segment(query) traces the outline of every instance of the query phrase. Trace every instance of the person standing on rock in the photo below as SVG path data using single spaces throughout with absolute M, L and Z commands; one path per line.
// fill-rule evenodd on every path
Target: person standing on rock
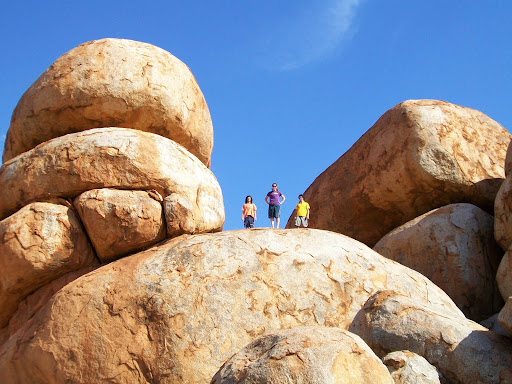
M 304 199 L 303 195 L 301 194 L 297 197 L 299 198 L 299 202 L 296 206 L 296 212 L 295 225 L 296 227 L 300 227 L 301 225 L 306 228 L 308 227 L 308 223 L 310 212 L 310 206 Z
M 249 194 L 245 199 L 245 203 L 242 208 L 242 221 L 244 221 L 244 227 L 247 229 L 254 228 L 254 223 L 256 219 L 257 221 L 256 212 L 257 208 L 255 204 L 252 203 L 252 198 Z
M 268 212 L 268 216 L 270 220 L 272 228 L 274 228 L 274 218 L 276 222 L 275 228 L 279 228 L 280 218 L 280 206 L 285 200 L 285 196 L 279 191 L 276 183 L 272 183 L 272 190 L 267 194 L 265 198 L 265 202 L 269 205 Z M 282 196 L 282 201 L 279 200 Z

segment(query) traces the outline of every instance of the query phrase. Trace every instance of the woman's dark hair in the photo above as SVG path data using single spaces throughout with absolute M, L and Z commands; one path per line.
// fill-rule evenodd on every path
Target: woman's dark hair
M 303 198 L 305 197 L 301 194 L 299 194 L 298 198 L 303 197 Z
M 252 197 L 253 196 L 248 195 L 247 197 L 246 195 L 245 202 L 245 203 L 249 203 L 248 199 L 250 198 L 251 200 L 251 204 L 253 200 Z

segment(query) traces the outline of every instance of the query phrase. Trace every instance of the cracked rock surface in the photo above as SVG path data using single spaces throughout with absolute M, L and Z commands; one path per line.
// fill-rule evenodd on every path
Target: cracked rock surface
M 27 205 L 19 211 L 0 222 L 0 328 L 5 327 L 21 301 L 31 293 L 46 284 L 70 272 L 90 266 L 99 265 L 98 261 L 78 218 L 77 214 L 67 206 L 51 203 L 43 203 L 39 202 Z
M 387 354 L 382 360 L 390 372 L 395 384 L 441 384 L 437 369 L 421 356 L 406 350 L 404 351 L 397 351 Z
M 62 288 L 25 323 L 7 338 L 0 348 L 0 376 L 8 383 L 36 382 L 40 383 L 91 382 L 144 383 L 148 382 L 171 383 L 207 383 L 229 358 L 258 337 L 281 329 L 311 325 L 347 328 L 368 297 L 380 290 L 393 289 L 434 310 L 461 321 L 466 319 L 448 296 L 419 273 L 381 256 L 361 243 L 340 234 L 312 229 L 288 230 L 255 229 L 206 234 L 180 236 L 147 250 L 103 266 L 71 282 Z

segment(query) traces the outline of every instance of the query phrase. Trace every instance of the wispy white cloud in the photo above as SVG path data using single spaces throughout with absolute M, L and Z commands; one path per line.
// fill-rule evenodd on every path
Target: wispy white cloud
M 311 6 L 303 9 L 301 13 L 283 21 L 280 25 L 272 26 L 270 33 L 265 40 L 265 48 L 262 52 L 264 66 L 268 69 L 286 71 L 300 68 L 314 62 L 320 61 L 336 53 L 344 41 L 348 40 L 353 34 L 354 30 L 353 23 L 357 9 L 363 0 L 332 0 L 325 2 L 312 2 Z

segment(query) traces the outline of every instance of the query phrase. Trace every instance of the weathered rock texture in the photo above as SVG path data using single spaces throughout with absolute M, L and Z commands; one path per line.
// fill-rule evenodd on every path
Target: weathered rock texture
M 512 248 L 509 248 L 505 253 L 500 263 L 497 271 L 496 278 L 497 284 L 502 297 L 506 301 L 512 294 Z
M 152 45 L 135 41 L 109 38 L 85 43 L 71 50 L 56 60 L 23 95 L 13 113 L 3 155 L 4 162 L 19 154 L 29 150 L 41 143 L 56 137 L 93 128 L 104 127 L 126 127 L 158 134 L 180 143 L 209 167 L 213 141 L 213 130 L 210 114 L 203 95 L 194 77 L 187 66 L 168 52 Z
M 474 205 L 462 203 L 449 205 L 429 212 L 412 220 L 387 234 L 372 248 L 382 255 L 418 271 L 431 280 L 449 295 L 466 316 L 476 321 L 480 321 L 499 311 L 503 304 L 494 279 L 502 256 L 502 251 L 495 241 L 493 232 L 494 218 Z
M 19 302 L 32 292 L 47 283 L 69 272 L 89 266 L 99 264 L 75 212 L 66 206 L 50 203 L 34 203 L 28 205 L 13 215 L 0 222 L 0 328 L 6 326 L 10 318 L 17 308 Z
M 495 221 L 494 225 L 495 233 L 495 238 L 503 250 L 507 250 L 512 244 L 512 172 L 509 171 L 512 169 L 512 145 L 509 146 L 505 163 L 505 167 L 507 171 L 507 175 L 505 180 L 502 184 L 497 194 L 494 205 L 494 209 Z
M 452 382 L 469 384 L 482 383 L 512 383 L 512 344 L 508 338 L 498 335 L 467 319 L 440 313 L 412 298 L 407 298 L 391 291 L 381 291 L 370 298 L 352 324 L 349 329 L 363 338 L 377 355 L 382 356 L 392 351 L 405 349 L 421 355 L 434 365 Z
M 180 215 L 174 217 L 178 222 L 175 226 L 178 230 L 167 235 L 172 236 L 184 233 L 182 222 L 189 223 L 189 217 L 193 217 L 193 228 L 187 225 L 187 230 L 196 233 L 220 230 L 224 222 L 224 210 L 221 189 L 212 172 L 181 146 L 170 140 L 155 134 L 130 129 L 116 128 L 101 128 L 68 135 L 54 139 L 18 156 L 0 167 L 0 189 L 3 195 L 0 201 L 0 217 L 4 218 L 32 200 L 43 199 L 49 196 L 56 196 L 73 198 L 88 190 L 104 188 L 155 190 L 164 197 L 171 195 L 180 197 L 180 201 L 186 201 L 187 209 L 180 209 Z
M 511 337 L 512 335 L 512 297 L 509 297 L 505 304 L 505 305 L 500 312 L 498 318 L 498 320 L 500 324 L 506 331 Z
M 238 383 L 242 384 L 255 383 L 286 383 L 321 384 L 326 383 L 353 384 L 382 383 L 393 384 L 390 374 L 380 360 L 359 337 L 343 329 L 313 326 L 293 328 L 264 336 L 254 341 L 228 360 L 212 379 L 211 384 L 219 384 Z
M 421 356 L 409 351 L 397 351 L 387 354 L 382 360 L 390 372 L 395 384 L 440 384 L 439 375 L 437 369 Z
M 0 376 L 4 383 L 36 382 L 41 383 L 129 382 L 190 383 L 208 382 L 227 359 L 258 337 L 281 329 L 307 325 L 347 327 L 369 296 L 379 290 L 394 289 L 448 316 L 464 320 L 463 315 L 447 295 L 420 274 L 381 256 L 357 241 L 332 232 L 313 230 L 285 230 L 255 229 L 179 237 L 147 250 L 103 266 L 65 286 L 29 321 L 0 347 Z
M 145 191 L 133 191 L 106 189 L 98 189 L 85 192 L 75 199 L 74 204 L 80 216 L 98 256 L 102 262 L 109 262 L 129 253 L 139 250 L 163 240 L 166 236 L 166 228 L 163 213 L 162 204 L 154 199 Z
M 500 124 L 478 111 L 435 100 L 410 100 L 401 103 L 385 113 L 350 149 L 319 176 L 303 194 L 315 215 L 311 216 L 310 227 L 330 230 L 345 234 L 372 246 L 388 232 L 414 218 L 435 208 L 458 202 L 472 203 L 487 211 L 492 212 L 495 196 L 504 177 L 504 167 L 506 152 L 511 136 Z M 291 228 L 293 218 L 289 219 L 287 226 Z
M 29 295 L 19 303 L 16 311 L 9 321 L 8 325 L 0 330 L 0 346 L 10 337 L 8 336 L 15 333 L 24 326 L 26 322 L 30 320 L 45 303 L 58 291 L 67 284 L 81 276 L 97 268 L 97 266 L 90 266 L 92 267 L 85 268 L 70 272 L 46 284 Z

